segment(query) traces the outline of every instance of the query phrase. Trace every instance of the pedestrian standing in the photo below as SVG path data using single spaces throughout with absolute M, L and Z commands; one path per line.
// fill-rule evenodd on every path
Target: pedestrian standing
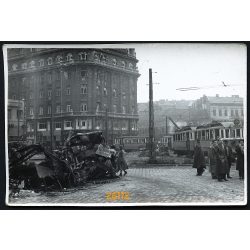
M 226 140 L 225 139 L 224 144 L 226 152 L 227 162 L 228 166 L 226 167 L 228 168 L 227 171 L 227 178 L 233 178 L 230 175 L 230 171 L 232 163 L 233 157 L 232 147 L 228 145 L 228 141 Z
M 209 152 L 209 156 L 210 170 L 211 175 L 212 179 L 217 179 L 218 177 L 217 171 L 216 158 L 217 142 L 218 141 L 214 140 L 211 143 Z
M 200 140 L 198 139 L 194 149 L 194 159 L 193 168 L 196 168 L 197 169 L 197 173 L 196 176 L 202 176 L 203 172 L 204 172 L 206 167 L 205 162 L 205 158 L 201 147 Z
M 239 177 L 242 181 L 244 178 L 244 146 L 243 141 L 238 142 L 240 143 L 237 142 L 235 149 L 237 156 L 236 166 L 236 170 L 240 171 L 239 172 Z
M 122 171 L 124 171 L 124 177 L 127 173 L 127 171 L 126 171 L 128 168 L 128 166 L 124 157 L 125 151 L 124 152 L 122 145 L 121 147 L 120 145 L 119 150 L 117 154 L 117 162 L 118 168 L 120 171 L 120 176 L 122 176 Z
M 227 160 L 225 148 L 223 143 L 221 139 L 218 139 L 217 144 L 218 144 L 216 152 L 216 161 L 218 177 L 218 181 L 224 181 L 222 180 L 228 181 L 226 177 L 226 175 L 228 171 Z

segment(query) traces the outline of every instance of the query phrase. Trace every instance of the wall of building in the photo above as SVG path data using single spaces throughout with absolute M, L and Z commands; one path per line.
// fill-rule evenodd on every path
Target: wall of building
M 73 129 L 85 131 L 98 130 L 105 130 L 105 119 L 108 118 L 108 128 L 113 132 L 110 134 L 136 134 L 138 117 L 137 112 L 137 79 L 139 75 L 136 65 L 137 61 L 134 50 L 96 50 L 88 49 L 84 50 L 74 49 L 56 49 L 37 51 L 32 51 L 29 49 L 18 55 L 12 55 L 9 60 L 9 97 L 14 97 L 25 98 L 27 121 L 27 134 L 30 139 L 37 137 L 38 139 L 44 137 L 43 140 L 48 140 L 50 136 L 50 124 L 52 120 L 54 133 L 57 141 L 62 140 L 60 133 L 59 122 L 61 124 L 62 135 L 69 130 Z

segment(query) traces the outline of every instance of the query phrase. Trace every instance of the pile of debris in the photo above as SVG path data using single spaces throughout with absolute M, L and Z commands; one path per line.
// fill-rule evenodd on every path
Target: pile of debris
M 87 181 L 111 178 L 117 178 L 116 174 L 118 170 L 116 164 L 116 153 L 114 149 L 110 149 L 106 144 L 102 132 L 81 133 L 77 133 L 69 137 L 66 141 L 64 147 L 59 150 L 49 151 L 44 149 L 41 145 L 37 144 L 30 145 L 9 143 L 9 179 L 10 195 L 13 193 L 18 193 L 21 188 L 37 191 L 62 190 L 66 188 L 75 187 L 86 183 Z

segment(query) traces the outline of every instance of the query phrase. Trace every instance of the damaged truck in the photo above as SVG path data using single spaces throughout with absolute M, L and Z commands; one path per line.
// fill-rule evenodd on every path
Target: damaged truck
M 68 138 L 64 143 L 64 147 L 59 150 L 49 151 L 39 144 L 27 145 L 18 145 L 9 143 L 8 154 L 9 152 L 9 184 L 10 194 L 18 192 L 21 188 L 37 191 L 61 190 L 82 185 L 89 181 L 111 178 L 116 178 L 116 172 L 111 162 L 111 153 L 109 147 L 106 146 L 105 139 L 100 131 L 95 132 L 83 133 L 75 133 Z

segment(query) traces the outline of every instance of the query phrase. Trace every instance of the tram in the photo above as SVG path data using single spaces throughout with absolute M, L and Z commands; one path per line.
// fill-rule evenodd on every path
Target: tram
M 125 151 L 136 151 L 142 149 L 146 149 L 146 148 L 148 144 L 149 138 L 144 136 L 123 136 L 121 137 L 115 138 L 114 142 L 115 146 L 120 147 L 118 146 L 122 145 Z
M 238 140 L 244 140 L 243 128 L 241 124 L 237 124 L 234 122 L 214 122 L 196 127 L 191 127 L 187 126 L 175 131 L 173 135 L 173 150 L 178 153 L 189 153 L 194 151 L 195 140 L 200 139 L 202 149 L 207 156 L 209 149 L 211 141 L 219 137 L 223 140 L 228 140 L 230 145 L 230 142 Z

